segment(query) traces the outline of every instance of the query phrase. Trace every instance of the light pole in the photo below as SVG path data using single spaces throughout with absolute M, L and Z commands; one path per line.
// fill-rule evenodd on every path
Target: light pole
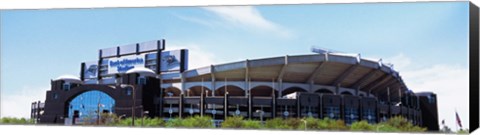
M 119 119 L 123 119 L 121 118 L 126 117 L 126 114 L 124 114 L 120 116 Z
M 385 125 L 379 125 L 378 127 L 377 125 L 376 131 L 378 132 L 380 127 L 383 127 Z
M 131 87 L 132 89 L 132 98 L 133 102 L 131 110 L 132 112 L 132 126 L 136 125 L 135 124 L 135 101 L 136 103 L 135 99 L 136 101 L 135 94 L 135 87 L 133 85 L 127 84 L 122 84 L 120 85 L 122 88 Z
M 262 110 L 256 110 L 257 113 L 260 113 L 260 120 L 262 123 L 263 125 L 263 119 L 264 111 Z
M 149 111 L 144 111 L 142 114 L 142 128 L 144 125 L 144 118 L 145 116 L 143 115 L 147 114 L 148 116 Z
M 301 119 L 302 122 L 304 122 L 305 130 L 307 130 L 307 121 L 305 119 Z
M 124 117 L 126 117 L 126 114 L 124 114 L 118 117 L 118 121 L 119 121 Z

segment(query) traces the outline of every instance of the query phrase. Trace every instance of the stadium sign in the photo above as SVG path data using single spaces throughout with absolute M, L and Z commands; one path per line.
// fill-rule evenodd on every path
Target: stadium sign
M 118 58 L 112 58 L 108 60 L 108 74 L 124 73 L 130 69 L 132 69 L 136 67 L 144 67 L 145 65 L 145 55 L 143 54 L 139 55 L 134 55 L 126 56 Z

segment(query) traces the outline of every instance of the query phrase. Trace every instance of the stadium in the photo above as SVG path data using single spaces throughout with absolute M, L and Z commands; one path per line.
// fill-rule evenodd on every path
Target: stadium
M 398 72 L 393 69 L 392 65 L 383 63 L 380 59 L 363 58 L 358 54 L 351 54 L 332 52 L 324 49 L 312 48 L 313 54 L 299 55 L 292 55 L 246 60 L 214 65 L 195 69 L 188 69 L 189 58 L 187 49 L 165 51 L 165 40 L 155 40 L 99 50 L 99 60 L 81 63 L 80 76 L 65 75 L 51 80 L 51 89 L 47 91 L 45 102 L 33 102 L 31 116 L 38 123 L 52 123 L 73 125 L 83 123 L 87 117 L 94 119 L 98 118 L 100 113 L 114 113 L 121 117 L 161 117 L 165 119 L 187 117 L 196 115 L 205 116 L 211 116 L 219 125 L 226 117 L 239 115 L 252 119 L 264 120 L 279 117 L 285 118 L 292 117 L 309 117 L 339 119 L 344 120 L 347 125 L 356 121 L 365 120 L 372 124 L 385 121 L 394 116 L 402 116 L 408 119 L 412 124 L 426 127 L 430 130 L 439 130 L 436 93 L 428 92 L 413 93 L 406 85 Z

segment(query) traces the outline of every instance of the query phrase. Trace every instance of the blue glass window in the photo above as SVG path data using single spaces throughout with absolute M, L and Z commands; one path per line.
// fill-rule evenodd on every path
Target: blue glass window
M 54 93 L 53 96 L 54 99 L 58 99 L 58 94 L 56 93 Z
M 324 107 L 323 116 L 324 118 L 327 117 L 331 119 L 340 119 L 340 108 L 338 107 Z
M 363 109 L 362 118 L 363 119 L 369 121 L 367 122 L 371 124 L 376 123 L 376 114 L 374 109 L 365 109 L 364 111 Z
M 349 125 L 356 121 L 358 121 L 358 109 L 354 108 L 345 108 L 345 121 L 347 125 Z
M 93 90 L 81 94 L 72 99 L 69 103 L 68 113 L 68 117 L 73 120 L 75 124 L 80 124 L 86 122 L 95 122 L 99 114 L 98 112 L 102 113 L 114 112 L 115 100 L 111 97 L 105 93 L 97 90 Z
M 132 96 L 132 90 L 130 89 L 126 89 L 126 95 L 130 96 L 131 94 Z
M 146 83 L 146 78 L 144 77 L 138 77 L 137 82 L 139 85 L 145 85 Z
M 431 96 L 427 96 L 428 100 L 428 102 L 432 104 L 435 103 L 435 97 L 430 95 Z
M 66 91 L 70 90 L 70 83 L 64 83 L 62 87 L 62 90 Z

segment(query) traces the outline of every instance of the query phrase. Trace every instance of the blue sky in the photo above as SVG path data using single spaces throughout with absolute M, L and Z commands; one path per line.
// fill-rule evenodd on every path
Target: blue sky
M 349 53 L 361 53 L 362 57 L 381 58 L 385 61 L 393 63 L 406 82 L 407 86 L 415 91 L 432 91 L 438 93 L 439 105 L 440 121 L 445 118 L 448 126 L 454 128 L 454 107 L 458 110 L 465 127 L 468 127 L 468 106 L 463 105 L 468 101 L 468 75 L 468 2 L 445 2 L 429 3 L 418 3 L 339 4 L 262 6 L 226 7 L 184 7 L 138 8 L 72 9 L 40 10 L 4 10 L 0 12 L 0 19 L 2 116 L 28 117 L 29 103 L 36 100 L 44 100 L 45 92 L 50 86 L 50 80 L 64 74 L 78 75 L 80 70 L 80 62 L 97 60 L 98 49 L 164 38 L 167 42 L 167 49 L 186 48 L 190 49 L 190 67 L 198 67 L 247 59 L 300 54 L 311 54 L 310 47 L 317 46 Z

